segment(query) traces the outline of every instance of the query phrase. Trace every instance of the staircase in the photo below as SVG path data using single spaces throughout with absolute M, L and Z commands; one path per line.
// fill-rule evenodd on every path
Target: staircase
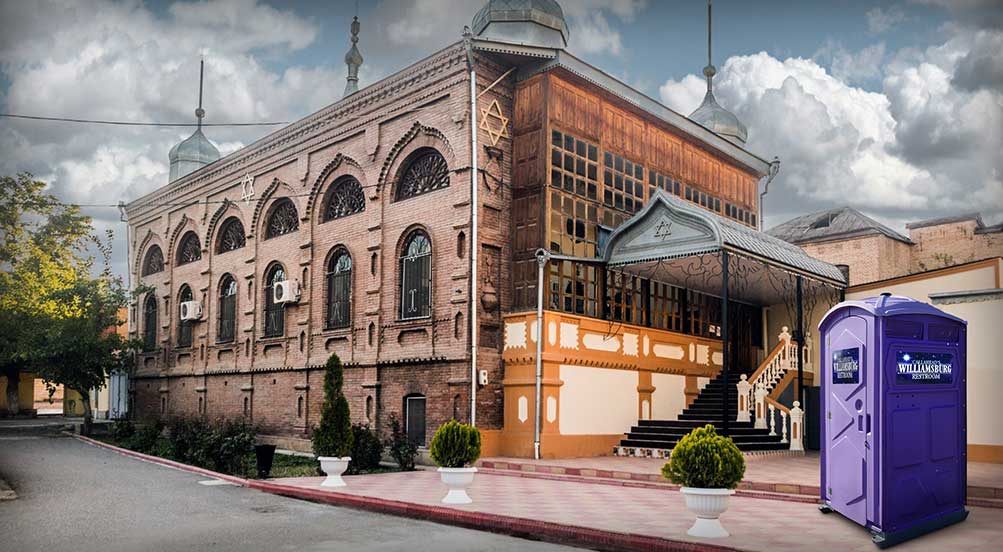
M 678 420 L 640 420 L 637 425 L 632 427 L 627 436 L 616 449 L 615 454 L 623 456 L 648 456 L 658 458 L 668 457 L 669 452 L 681 438 L 695 428 L 710 424 L 715 426 L 721 432 L 725 382 L 723 376 L 718 375 L 705 386 L 693 403 L 678 416 Z M 786 450 L 791 445 L 782 442 L 782 435 L 770 435 L 769 429 L 755 429 L 752 422 L 736 422 L 737 398 L 736 384 L 739 380 L 741 374 L 732 374 L 729 379 L 729 394 L 727 412 L 729 423 L 729 435 L 741 451 L 761 451 Z

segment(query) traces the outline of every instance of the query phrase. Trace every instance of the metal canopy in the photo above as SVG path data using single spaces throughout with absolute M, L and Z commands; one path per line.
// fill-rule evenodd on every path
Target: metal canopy
M 608 267 L 666 283 L 674 284 L 714 295 L 720 294 L 722 282 L 721 251 L 731 252 L 729 264 L 729 286 L 735 299 L 770 304 L 783 301 L 784 292 L 783 281 L 790 282 L 793 276 L 800 276 L 840 289 L 847 287 L 843 275 L 834 265 L 810 257 L 798 247 L 669 195 L 658 189 L 646 206 L 604 240 L 603 257 Z

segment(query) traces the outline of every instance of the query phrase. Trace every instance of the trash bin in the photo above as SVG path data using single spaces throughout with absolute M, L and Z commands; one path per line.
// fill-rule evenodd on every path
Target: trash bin
M 256 465 L 258 477 L 263 479 L 268 477 L 273 464 L 274 456 L 276 449 L 276 445 L 258 444 L 255 447 Z
M 874 543 L 883 548 L 966 519 L 966 322 L 930 305 L 904 297 L 884 294 L 877 298 L 843 302 L 831 309 L 820 322 L 822 373 L 822 393 L 821 511 L 835 511 L 871 530 Z

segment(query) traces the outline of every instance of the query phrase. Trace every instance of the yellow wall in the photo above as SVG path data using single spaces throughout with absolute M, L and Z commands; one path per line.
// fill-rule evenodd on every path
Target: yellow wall
M 19 401 L 18 399 L 19 411 L 22 413 L 29 412 L 34 409 L 34 384 L 35 376 L 32 374 L 21 373 L 18 387 Z M 6 377 L 0 377 L 0 413 L 6 413 L 8 408 L 6 395 L 7 385 L 7 381 Z

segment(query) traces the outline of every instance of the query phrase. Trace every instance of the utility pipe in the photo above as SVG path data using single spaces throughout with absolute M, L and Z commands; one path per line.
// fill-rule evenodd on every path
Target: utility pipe
M 465 35 L 470 84 L 470 123 L 471 205 L 471 228 L 470 253 L 471 271 L 470 294 L 470 332 L 471 354 L 470 425 L 476 426 L 476 396 L 478 385 L 478 371 L 477 367 L 478 349 L 478 268 L 479 239 L 478 228 L 479 194 L 477 125 L 477 112 L 476 73 L 469 33 Z
M 757 230 L 762 230 L 763 224 L 763 204 L 765 197 L 767 194 L 769 185 L 778 174 L 780 167 L 780 161 L 776 155 L 770 163 L 767 178 L 763 190 L 760 194 L 758 208 Z
M 536 351 L 535 393 L 534 440 L 534 459 L 539 460 L 541 455 L 540 447 L 542 414 L 542 367 L 543 317 L 544 282 L 545 270 L 551 256 L 547 250 L 540 248 L 535 253 L 538 264 L 537 295 L 537 308 Z

